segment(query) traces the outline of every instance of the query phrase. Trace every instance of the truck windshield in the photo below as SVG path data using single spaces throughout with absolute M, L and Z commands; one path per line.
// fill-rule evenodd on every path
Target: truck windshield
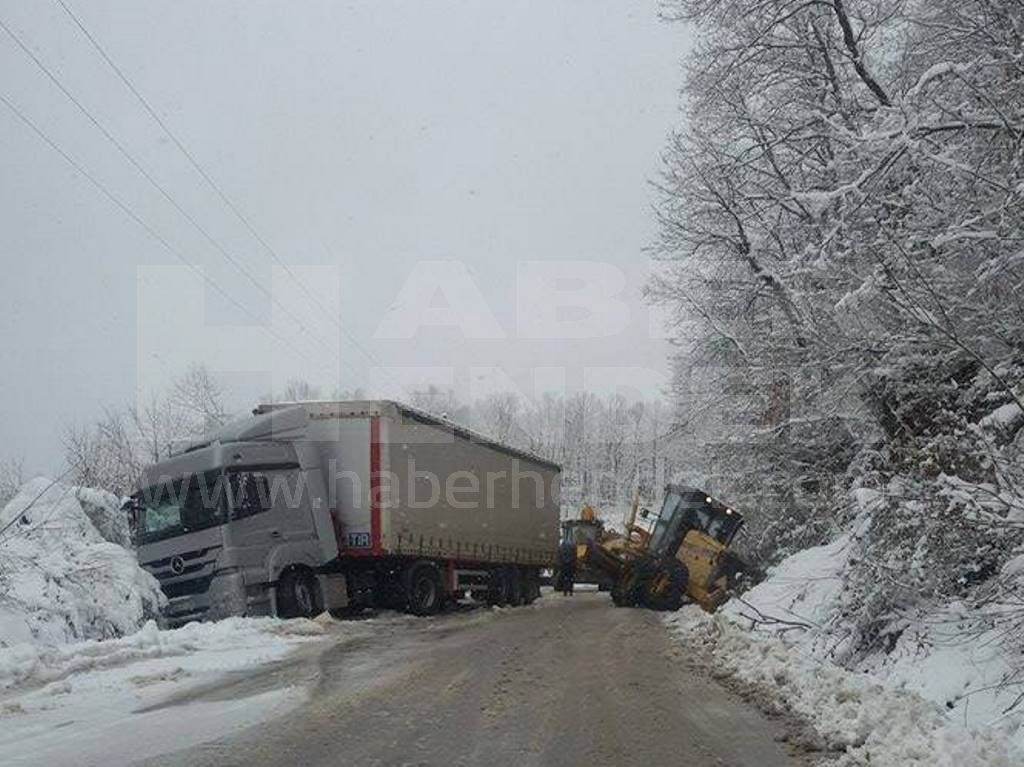
M 137 544 L 151 542 L 222 524 L 227 520 L 227 507 L 223 476 L 219 470 L 193 475 L 148 488 L 132 497 L 133 531 Z

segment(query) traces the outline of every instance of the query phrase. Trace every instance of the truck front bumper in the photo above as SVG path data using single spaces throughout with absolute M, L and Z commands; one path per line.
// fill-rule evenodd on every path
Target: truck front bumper
M 247 588 L 241 572 L 217 573 L 209 579 L 209 587 L 203 592 L 180 596 L 170 599 L 162 614 L 166 627 L 174 628 L 193 621 L 218 620 L 226 617 L 235 616 L 268 614 L 270 610 L 269 599 L 264 588 Z

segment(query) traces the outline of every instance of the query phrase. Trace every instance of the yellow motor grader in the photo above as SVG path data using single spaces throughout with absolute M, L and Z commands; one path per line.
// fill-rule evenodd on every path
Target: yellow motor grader
M 728 598 L 730 589 L 744 568 L 743 562 L 729 547 L 745 521 L 740 513 L 696 488 L 671 483 L 666 488 L 660 511 L 654 516 L 646 509 L 640 510 L 640 517 L 648 524 L 636 525 L 638 499 L 635 499 L 623 534 L 606 531 L 600 538 L 589 543 L 578 563 L 606 574 L 612 583 L 611 596 L 616 606 L 643 606 L 658 610 L 676 610 L 689 598 L 711 613 Z

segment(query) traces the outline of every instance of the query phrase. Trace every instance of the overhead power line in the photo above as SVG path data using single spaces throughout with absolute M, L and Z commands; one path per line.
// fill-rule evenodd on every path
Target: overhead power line
M 201 278 L 206 284 L 253 321 L 257 325 L 262 325 L 261 321 L 200 268 L 186 259 L 168 240 L 144 220 L 52 139 L 4 95 L 0 92 L 0 101 L 17 117 L 54 151 L 58 154 L 77 172 L 86 179 L 104 196 L 166 249 L 170 253 Z M 263 326 L 273 338 L 297 354 L 310 364 L 316 363 L 274 330 L 271 326 Z
M 235 258 L 187 211 L 172 196 L 142 165 L 128 150 L 64 85 L 60 80 L 11 28 L 0 18 L 0 27 L 34 63 L 61 92 L 101 133 L 132 165 L 143 177 L 166 200 L 233 266 L 277 307 L 297 324 L 300 330 L 314 341 L 318 348 L 331 346 L 314 336 L 306 327 L 304 323 L 285 306 L 239 261 Z M 340 369 L 341 361 L 339 357 L 337 361 Z M 337 350 L 333 354 L 337 359 Z
M 192 153 L 171 129 L 136 87 L 132 81 L 64 0 L 55 0 L 69 18 L 144 109 L 169 138 L 195 170 L 243 225 L 250 234 L 297 285 L 314 305 L 329 317 L 349 342 L 372 363 L 383 369 L 383 366 L 373 353 L 364 347 L 332 311 L 327 309 L 316 296 L 294 273 L 285 261 L 279 257 L 276 251 L 256 229 L 240 209 L 228 196 L 221 187 L 201 165 Z

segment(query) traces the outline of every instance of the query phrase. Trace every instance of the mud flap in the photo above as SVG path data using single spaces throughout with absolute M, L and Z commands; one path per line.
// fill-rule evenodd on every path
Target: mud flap
M 346 577 L 340 573 L 331 573 L 329 574 L 321 574 L 317 576 L 325 610 L 343 609 L 349 605 Z

